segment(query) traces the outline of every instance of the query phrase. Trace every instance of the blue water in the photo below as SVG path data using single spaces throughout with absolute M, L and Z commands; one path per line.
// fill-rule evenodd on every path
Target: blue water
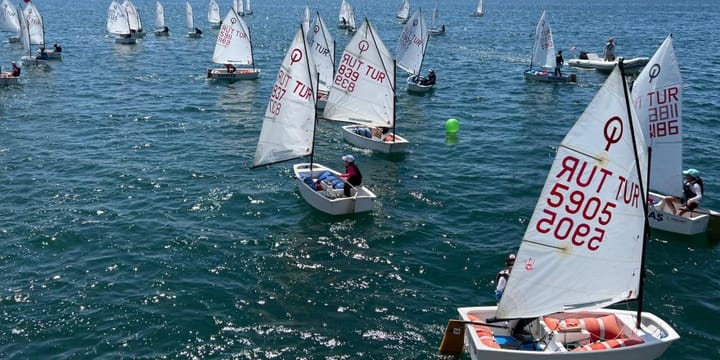
M 720 162 L 716 161 L 717 117 L 720 112 L 716 22 L 720 7 L 716 0 L 664 1 L 573 1 L 487 0 L 484 18 L 469 17 L 477 2 L 468 0 L 438 2 L 448 34 L 431 40 L 424 65 L 437 70 L 439 85 L 431 96 L 398 95 L 398 132 L 413 142 L 408 155 L 389 157 L 353 148 L 341 140 L 338 123 L 321 122 L 315 161 L 341 169 L 341 154 L 354 153 L 367 183 L 380 197 L 374 212 L 357 216 L 331 217 L 315 211 L 301 199 L 291 178 L 291 162 L 250 170 L 262 118 L 279 65 L 301 19 L 306 1 L 253 1 L 254 15 L 249 17 L 261 80 L 229 84 L 206 81 L 216 35 L 206 22 L 207 1 L 193 0 L 196 24 L 205 31 L 201 39 L 185 38 L 183 0 L 164 0 L 170 38 L 147 37 L 135 46 L 116 45 L 104 30 L 108 1 L 36 1 L 44 17 L 47 43 L 61 42 L 66 58 L 47 71 L 25 68 L 18 87 L 0 88 L 0 293 L 0 357 L 10 359 L 62 358 L 67 359 L 169 358 L 192 359 L 434 359 L 448 318 L 456 317 L 456 307 L 493 304 L 493 279 L 506 254 L 517 249 L 558 144 L 605 79 L 602 74 L 579 70 L 577 85 L 554 85 L 525 82 L 521 73 L 529 63 L 533 30 L 542 10 L 547 10 L 557 45 L 569 59 L 571 47 L 599 53 L 608 36 L 614 36 L 620 56 L 650 56 L 671 31 L 686 87 L 684 106 L 685 165 L 700 169 L 706 182 L 706 206 L 720 210 Z M 654 231 L 649 248 L 645 309 L 669 321 L 683 337 L 668 350 L 663 359 L 710 359 L 720 357 L 720 291 L 717 235 L 688 238 Z M 395 18 L 396 1 L 354 0 L 359 19 L 368 15 L 392 52 L 401 29 Z M 340 0 L 310 1 L 330 25 L 335 23 Z M 0 42 L 0 66 L 6 69 L 23 54 L 20 46 Z M 137 0 L 147 30 L 153 29 L 154 0 Z M 450 117 L 461 121 L 457 138 L 446 138 L 444 123 Z M 412 1 L 430 11 L 435 1 Z M 349 39 L 338 32 L 338 49 Z M 226 12 L 230 1 L 221 1 L 221 10 Z

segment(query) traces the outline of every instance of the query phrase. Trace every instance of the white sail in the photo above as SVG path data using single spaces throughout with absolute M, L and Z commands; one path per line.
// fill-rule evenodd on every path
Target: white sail
M 107 27 L 107 31 L 112 34 L 125 35 L 130 34 L 130 29 L 127 16 L 127 13 L 121 5 L 117 1 L 113 0 L 110 5 L 108 10 Z
M 223 20 L 218 35 L 212 60 L 214 63 L 223 64 L 229 63 L 237 65 L 253 65 L 253 57 L 250 33 L 248 26 L 235 10 L 231 8 L 226 16 Z
M 186 26 L 190 31 L 194 31 L 195 27 L 194 25 L 193 10 L 192 6 L 189 1 L 186 1 L 186 10 L 185 14 L 186 20 Z
M 354 10 L 354 9 L 348 2 L 347 9 L 347 24 L 346 28 L 354 32 L 357 28 L 356 24 L 356 20 Z
M 123 7 L 126 11 L 129 24 L 131 30 L 136 30 L 136 31 L 141 29 L 141 27 L 139 19 L 139 15 L 136 8 L 133 3 L 129 0 L 124 0 Z
M 214 0 L 210 0 L 208 8 L 208 22 L 212 24 L 216 24 L 220 23 L 221 19 L 220 14 L 220 9 L 218 3 Z
M 19 33 L 21 30 L 20 23 L 18 19 L 17 9 L 11 4 L 10 0 L 3 0 L 0 11 L 0 29 L 8 32 Z
M 394 127 L 395 67 L 393 57 L 384 45 L 377 32 L 366 17 L 360 28 L 347 45 L 340 60 L 326 106 L 323 115 L 326 119 L 364 124 L 381 127 Z
M 332 83 L 335 70 L 335 42 L 331 34 L 325 24 L 319 12 L 317 11 L 313 27 L 309 35 L 309 41 L 314 62 L 315 62 L 319 76 L 319 80 L 318 91 L 324 92 L 328 92 Z
M 429 37 L 428 31 L 422 15 L 421 9 L 418 9 L 405 25 L 399 39 L 396 51 L 396 56 L 397 66 L 409 73 L 415 75 L 420 74 L 420 72 Z
M 44 28 L 43 21 L 42 17 L 37 9 L 34 4 L 31 2 L 28 3 L 23 11 L 23 15 L 28 23 L 30 42 L 31 45 L 37 45 L 44 46 L 45 41 L 44 38 Z
M 480 16 L 484 15 L 483 2 L 483 0 L 479 0 L 476 10 L 475 14 L 476 16 Z
M 306 3 L 306 7 L 305 7 L 303 19 L 302 23 L 304 32 L 307 34 L 311 33 L 310 32 L 311 12 L 310 14 L 309 4 Z
M 682 186 L 683 182 L 682 171 L 682 100 L 683 96 L 682 79 L 672 43 L 672 37 L 668 36 L 634 82 L 632 92 L 634 103 L 646 140 L 652 148 L 652 155 L 650 169 L 651 173 L 649 178 L 651 190 L 658 191 L 666 195 L 682 196 Z
M 408 19 L 410 11 L 410 5 L 408 0 L 402 0 L 397 12 L 397 18 L 402 19 Z
M 645 190 L 648 161 L 644 138 L 633 107 L 628 111 L 621 72 L 616 68 L 561 143 L 522 241 L 515 264 L 497 310 L 497 318 L 528 318 L 571 309 L 595 309 L 638 296 L 645 223 Z
M 315 74 L 313 59 L 309 52 L 309 45 L 301 25 L 284 58 L 273 88 L 266 110 L 254 158 L 253 167 L 285 161 L 308 155 L 313 152 L 313 141 L 316 118 L 315 101 L 317 97 L 317 78 Z
M 164 8 L 162 4 L 158 1 L 156 3 L 156 9 L 155 26 L 156 28 L 161 29 L 165 27 L 166 25 L 164 18 Z
M 244 11 L 245 11 L 245 15 L 251 15 L 253 12 L 251 6 L 251 0 L 246 0 L 246 3 Z
M 15 8 L 17 9 L 17 14 L 21 29 L 20 34 L 21 41 L 23 45 L 24 52 L 26 56 L 31 56 L 31 44 L 30 39 L 29 26 L 28 22 L 24 17 L 21 12 L 19 8 Z
M 433 8 L 432 21 L 431 28 L 434 29 L 439 29 L 441 25 L 439 19 L 439 11 L 437 5 L 437 3 L 435 3 L 435 7 Z
M 530 68 L 541 67 L 554 69 L 556 66 L 555 50 L 550 25 L 546 18 L 545 10 L 543 11 L 535 31 L 533 51 Z

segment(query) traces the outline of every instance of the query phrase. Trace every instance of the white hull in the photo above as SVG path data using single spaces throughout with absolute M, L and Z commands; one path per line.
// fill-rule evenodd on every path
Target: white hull
M 576 75 L 572 74 L 561 76 L 556 76 L 548 71 L 535 70 L 529 69 L 531 70 L 526 70 L 523 74 L 525 79 L 529 80 L 545 82 L 563 83 L 570 82 L 576 82 Z
M 0 86 L 8 86 L 17 85 L 18 83 L 18 77 L 14 77 L 9 73 L 2 73 L 0 76 Z
M 251 80 L 258 79 L 261 71 L 260 69 L 238 69 L 234 72 L 229 72 L 224 68 L 222 69 L 214 69 L 208 70 L 208 77 L 212 79 L 219 80 Z
M 686 212 L 681 216 L 675 215 L 663 200 L 664 196 L 656 193 L 651 192 L 650 196 L 648 217 L 651 228 L 686 235 L 694 235 L 706 232 L 710 218 L 710 213 L 720 214 L 710 210 L 702 208 L 698 208 L 691 212 Z M 676 202 L 675 207 L 679 208 L 680 204 Z
M 484 16 L 484 12 L 476 12 L 471 16 L 480 17 Z
M 221 22 L 216 22 L 218 23 L 211 23 L 210 26 L 212 29 L 219 29 L 221 26 Z
M 659 358 L 679 336 L 671 326 L 658 317 L 650 313 L 642 313 L 642 325 L 640 330 L 636 329 L 635 322 L 637 313 L 633 311 L 608 309 L 599 309 L 590 311 L 566 312 L 550 315 L 555 318 L 596 318 L 611 315 L 610 317 L 621 332 L 617 338 L 626 339 L 627 346 L 601 350 L 572 351 L 586 345 L 594 344 L 599 347 L 603 339 L 591 338 L 591 333 L 585 330 L 564 331 L 550 328 L 544 317 L 536 319 L 525 328 L 530 331 L 524 341 L 514 338 L 512 332 L 518 320 L 513 320 L 491 323 L 500 327 L 484 328 L 492 330 L 492 334 L 482 331 L 480 326 L 465 324 L 465 346 L 472 360 L 522 360 L 534 358 L 546 358 L 550 356 L 558 356 L 564 359 L 584 359 L 635 360 Z M 458 308 L 462 320 L 469 321 L 484 322 L 495 315 L 496 306 Z M 613 343 L 609 338 L 603 344 Z
M 11 43 L 20 43 L 20 39 L 19 35 L 15 35 L 17 36 L 12 36 L 8 37 L 8 42 Z
M 587 54 L 589 59 L 570 59 L 567 65 L 579 68 L 590 69 L 605 73 L 610 73 L 614 68 L 619 58 L 613 61 L 605 61 L 596 54 Z M 626 73 L 639 73 L 650 60 L 648 57 L 637 57 L 630 59 L 624 59 L 624 68 Z
M 202 36 L 202 34 L 194 32 L 188 32 L 187 37 L 190 38 L 201 38 Z
M 317 163 L 312 164 L 312 172 L 309 163 L 294 164 L 293 169 L 298 188 L 304 200 L 316 209 L 331 215 L 340 215 L 364 212 L 373 210 L 375 201 L 377 197 L 371 190 L 362 185 L 352 188 L 350 197 L 345 197 L 343 193 L 343 189 L 331 189 L 325 188 L 321 190 L 316 190 L 305 183 L 303 179 L 309 176 L 314 180 L 324 172 L 328 171 L 338 178 L 340 173 Z
M 56 52 L 53 50 L 49 50 L 47 51 L 46 52 L 47 56 L 47 60 L 63 60 L 63 53 L 61 52 Z M 41 50 L 38 50 L 38 54 L 39 52 Z
M 387 137 L 393 137 L 391 133 L 384 134 L 382 138 L 373 138 L 357 134 L 353 129 L 360 128 L 368 128 L 364 125 L 347 125 L 342 127 L 342 133 L 344 140 L 353 145 L 374 151 L 384 153 L 396 153 L 405 152 L 409 144 L 407 140 L 397 135 L 394 136 L 394 141 Z M 383 140 L 388 138 L 388 141 Z
M 137 43 L 137 39 L 132 37 L 116 36 L 114 39 L 115 43 L 118 44 L 130 45 L 135 44 Z
M 428 31 L 430 35 L 441 35 L 445 34 L 445 30 L 441 29 L 429 29 Z
M 169 32 L 166 32 L 162 30 L 157 30 L 153 33 L 155 33 L 155 36 L 161 37 L 165 36 L 169 36 Z
M 49 67 L 48 62 L 45 60 L 37 59 L 36 57 L 27 55 L 21 57 L 21 61 L 23 66 L 28 66 L 45 67 Z

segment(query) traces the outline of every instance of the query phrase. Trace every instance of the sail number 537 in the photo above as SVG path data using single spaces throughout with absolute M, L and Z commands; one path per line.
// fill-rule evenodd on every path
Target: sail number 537
M 569 216 L 558 216 L 558 212 L 551 209 L 543 209 L 545 216 L 538 220 L 536 227 L 537 231 L 544 234 L 552 232 L 555 238 L 562 241 L 569 239 L 574 246 L 584 246 L 591 251 L 597 250 L 605 235 L 605 230 L 601 227 L 592 227 L 587 223 L 596 221 L 599 225 L 604 226 L 608 224 L 612 218 L 612 211 L 617 205 L 611 202 L 603 202 L 600 198 L 593 196 L 587 197 L 583 191 L 577 190 L 568 193 L 569 187 L 561 183 L 556 183 L 549 193 L 546 202 L 552 208 L 558 209 L 563 214 L 575 215 L 579 213 L 586 222 L 577 223 Z

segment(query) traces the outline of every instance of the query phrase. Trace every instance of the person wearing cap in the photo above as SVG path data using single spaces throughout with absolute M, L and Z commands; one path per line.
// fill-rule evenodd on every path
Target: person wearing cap
M 603 57 L 605 61 L 614 61 L 615 59 L 615 48 L 614 41 L 612 37 L 610 37 L 604 48 L 604 50 Z
M 562 77 L 561 68 L 564 64 L 564 60 L 562 54 L 562 50 L 557 51 L 556 60 L 556 64 L 555 71 L 554 75 L 558 77 Z
M 428 74 L 427 78 L 421 78 L 420 83 L 421 85 L 425 85 L 430 86 L 435 85 L 436 81 L 436 76 L 435 72 L 433 68 L 429 68 Z
M 683 185 L 683 198 L 679 199 L 675 197 L 670 197 L 665 199 L 666 204 L 671 208 L 675 215 L 681 216 L 688 211 L 692 211 L 698 207 L 702 199 L 704 191 L 704 185 L 702 179 L 701 180 L 699 170 L 692 168 L 682 171 L 685 178 Z M 682 205 L 676 210 L 673 202 L 678 200 Z
M 508 280 L 513 266 L 516 258 L 516 254 L 510 253 L 506 259 L 505 263 L 506 267 L 499 271 L 496 277 L 496 284 L 495 297 L 498 302 L 501 298 Z
M 54 50 L 55 53 L 59 53 L 62 52 L 62 47 L 57 43 L 55 43 L 53 44 Z
M 343 190 L 346 197 L 350 197 L 350 191 L 353 186 L 359 186 L 362 181 L 362 176 L 360 171 L 355 162 L 353 155 L 348 154 L 342 157 L 342 160 L 345 162 L 346 170 L 347 171 L 339 176 L 345 179 L 345 184 Z

